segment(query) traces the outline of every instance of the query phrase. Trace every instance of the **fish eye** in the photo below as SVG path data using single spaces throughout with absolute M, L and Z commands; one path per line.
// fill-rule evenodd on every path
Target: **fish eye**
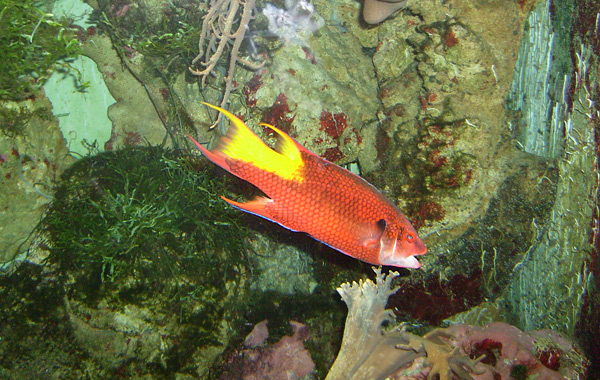
M 408 233 L 406 237 L 408 242 L 411 243 L 415 240 L 415 236 L 413 234 L 409 233 Z

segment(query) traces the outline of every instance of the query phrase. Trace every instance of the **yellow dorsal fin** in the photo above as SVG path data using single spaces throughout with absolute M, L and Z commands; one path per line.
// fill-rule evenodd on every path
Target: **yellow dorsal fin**
M 270 128 L 278 134 L 278 138 L 277 143 L 274 150 L 287 157 L 292 161 L 301 160 L 301 155 L 299 150 L 295 142 L 289 135 L 277 128 L 273 126 L 266 123 L 260 123 L 259 126 L 264 126 Z
M 232 122 L 226 135 L 220 138 L 216 146 L 211 151 L 216 154 L 249 163 L 261 169 L 275 174 L 285 179 L 298 181 L 302 181 L 301 170 L 303 163 L 300 152 L 295 142 L 292 138 L 282 131 L 269 125 L 264 125 L 273 129 L 279 136 L 278 142 L 275 150 L 266 145 L 253 131 L 249 129 L 243 121 L 225 109 L 203 102 L 202 104 L 221 112 Z

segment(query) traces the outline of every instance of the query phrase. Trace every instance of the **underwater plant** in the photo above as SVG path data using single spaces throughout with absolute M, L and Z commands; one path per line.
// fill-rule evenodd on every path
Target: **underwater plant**
M 28 107 L 21 105 L 17 105 L 11 106 L 8 102 L 0 103 L 0 130 L 5 137 L 14 138 L 17 136 L 21 136 L 26 134 L 26 127 L 32 118 L 38 117 L 44 120 L 49 120 L 52 116 L 50 110 L 44 108 L 40 108 L 32 111 Z
M 48 254 L 45 264 L 64 287 L 64 304 L 77 342 L 99 365 L 112 373 L 117 368 L 126 372 L 148 371 L 148 364 L 164 366 L 168 360 L 171 371 L 190 365 L 196 355 L 211 351 L 215 355 L 226 346 L 229 337 L 226 332 L 243 326 L 243 302 L 247 297 L 246 239 L 248 232 L 237 220 L 238 215 L 216 196 L 229 193 L 221 181 L 213 181 L 214 173 L 197 161 L 159 147 L 144 147 L 97 154 L 79 160 L 63 174 L 54 198 L 40 224 L 39 229 L 47 239 Z M 111 350 L 103 349 L 104 340 L 110 341 Z
M 59 273 L 73 278 L 76 288 L 82 289 L 82 296 L 91 297 L 90 289 L 97 289 L 104 284 L 127 280 L 130 276 L 140 286 L 155 282 L 154 290 L 168 290 L 168 279 L 178 279 L 184 284 L 181 289 L 169 289 L 182 294 L 179 298 L 190 297 L 198 292 L 198 283 L 190 283 L 191 278 L 217 288 L 243 270 L 245 250 L 243 241 L 248 232 L 236 221 L 237 214 L 227 207 L 215 194 L 228 193 L 221 183 L 212 181 L 210 169 L 197 170 L 182 157 L 158 147 L 146 148 L 130 148 L 116 152 L 106 152 L 80 160 L 63 174 L 54 199 L 39 226 L 49 239 L 48 263 L 57 265 Z
M 158 70 L 161 74 L 169 77 L 174 76 L 187 72 L 189 63 L 195 55 L 195 49 L 201 31 L 193 24 L 200 16 L 200 7 L 189 3 L 175 3 L 167 5 L 159 11 L 150 8 L 143 4 L 129 4 L 125 2 L 99 1 L 99 8 L 92 13 L 92 18 L 97 24 L 100 32 L 108 34 L 114 42 L 114 46 L 122 55 L 132 58 L 139 54 L 150 68 Z
M 80 52 L 80 45 L 73 32 L 68 26 L 55 19 L 53 14 L 44 12 L 35 5 L 33 0 L 3 0 L 0 15 L 0 74 L 0 100 L 21 100 L 29 97 L 44 84 L 57 67 L 61 66 L 68 69 L 68 60 L 76 57 Z

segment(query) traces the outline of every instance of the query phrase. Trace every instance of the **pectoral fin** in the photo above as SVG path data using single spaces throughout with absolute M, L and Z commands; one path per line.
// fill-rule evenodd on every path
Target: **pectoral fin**
M 370 226 L 370 228 L 363 229 L 362 232 L 365 235 L 360 238 L 360 244 L 365 247 L 372 247 L 380 243 L 381 238 L 385 230 L 387 223 L 384 219 L 380 219 L 374 226 Z

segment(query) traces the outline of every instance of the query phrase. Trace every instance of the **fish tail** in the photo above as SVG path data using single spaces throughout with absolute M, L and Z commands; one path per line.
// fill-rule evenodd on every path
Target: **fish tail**
M 270 126 L 279 136 L 279 141 L 275 150 L 266 145 L 243 121 L 225 109 L 204 102 L 201 103 L 222 113 L 231 121 L 230 126 L 226 134 L 220 138 L 213 149 L 208 150 L 192 139 L 196 145 L 208 159 L 225 169 L 231 171 L 227 160 L 237 160 L 251 164 L 260 169 L 274 173 L 285 179 L 292 179 L 298 177 L 298 170 L 303 164 L 297 142 L 280 130 Z
M 205 157 L 206 157 L 211 161 L 224 169 L 228 171 L 230 171 L 230 167 L 226 160 L 221 156 L 217 154 L 213 153 L 204 147 L 190 135 L 187 135 L 188 137 L 196 146 L 202 153 Z

